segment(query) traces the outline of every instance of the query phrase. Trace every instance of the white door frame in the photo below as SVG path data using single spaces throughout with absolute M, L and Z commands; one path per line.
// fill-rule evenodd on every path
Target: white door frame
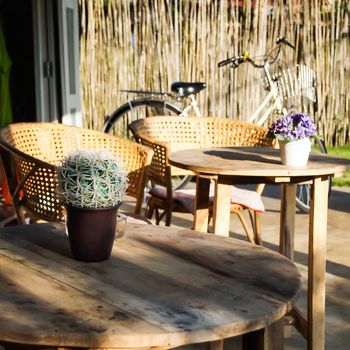
M 36 114 L 37 121 L 48 122 L 58 122 L 56 71 L 54 39 L 53 15 L 52 0 L 32 0 L 33 22 L 34 65 L 35 76 Z
M 79 27 L 78 4 L 78 0 L 62 0 L 57 2 L 58 8 L 58 22 L 59 30 L 60 52 L 60 60 L 62 107 L 62 123 L 71 125 L 82 126 L 82 119 L 80 95 L 79 42 Z
M 82 119 L 80 95 L 80 85 L 79 38 L 79 27 L 78 0 L 32 0 L 33 20 L 35 84 L 36 96 L 36 105 L 37 121 L 54 122 L 60 122 L 71 125 L 82 126 Z M 58 23 L 58 35 L 59 45 L 55 47 L 55 23 Z M 57 14 L 57 22 L 53 19 Z M 62 111 L 60 116 L 58 111 Z M 58 90 L 60 84 L 60 92 Z

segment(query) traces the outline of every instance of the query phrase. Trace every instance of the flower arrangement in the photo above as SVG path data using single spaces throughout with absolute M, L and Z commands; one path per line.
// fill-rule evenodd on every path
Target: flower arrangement
M 316 126 L 313 120 L 309 116 L 304 114 L 299 113 L 295 114 L 285 115 L 279 118 L 274 122 L 270 128 L 270 132 L 279 140 L 287 141 L 288 142 L 308 138 L 316 133 Z
M 64 205 L 82 208 L 93 208 L 114 207 L 120 203 L 127 187 L 127 175 L 123 168 L 122 164 L 115 155 L 108 151 L 104 150 L 84 150 L 71 153 L 63 160 L 61 165 L 58 169 L 58 178 L 59 192 Z

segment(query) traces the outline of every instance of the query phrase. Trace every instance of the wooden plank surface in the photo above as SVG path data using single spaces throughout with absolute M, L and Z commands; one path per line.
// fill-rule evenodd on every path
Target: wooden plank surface
M 170 164 L 185 169 L 190 170 L 196 173 L 209 174 L 254 177 L 270 177 L 274 178 L 285 177 L 306 177 L 305 182 L 308 176 L 338 175 L 344 172 L 350 165 L 350 161 L 348 160 L 324 154 L 316 153 L 311 153 L 307 166 L 302 168 L 295 168 L 282 165 L 281 162 L 278 149 L 251 147 L 221 147 L 223 148 L 185 150 L 172 153 L 169 158 Z M 283 182 L 283 179 L 278 180 Z
M 0 230 L 0 325 L 0 340 L 24 343 L 67 347 L 132 348 L 155 347 L 169 348 L 181 345 L 206 341 L 214 341 L 260 329 L 279 319 L 289 310 L 300 288 L 300 277 L 294 264 L 280 255 L 265 248 L 236 240 L 184 229 L 172 229 L 147 225 L 127 224 L 124 236 L 116 240 L 111 258 L 105 262 L 85 263 L 73 260 L 63 226 L 58 224 L 42 224 L 12 227 Z

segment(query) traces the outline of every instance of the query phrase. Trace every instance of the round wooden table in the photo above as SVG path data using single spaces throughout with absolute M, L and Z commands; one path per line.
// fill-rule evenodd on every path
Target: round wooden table
M 265 327 L 280 319 L 291 309 L 301 286 L 301 278 L 294 264 L 288 259 L 273 251 L 238 240 L 187 230 L 136 224 L 126 224 L 123 236 L 116 239 L 110 260 L 97 263 L 86 263 L 73 260 L 63 224 L 41 224 L 11 227 L 0 230 L 0 341 L 17 343 L 15 349 L 20 349 L 19 344 L 54 346 L 62 348 L 101 348 L 105 349 L 152 348 L 168 349 L 186 344 L 219 341 L 225 338 L 245 334 L 243 344 L 248 348 L 260 349 Z
M 169 164 L 192 171 L 197 175 L 197 185 L 194 224 L 194 229 L 205 232 L 207 228 L 209 209 L 209 188 L 210 180 L 215 180 L 215 189 L 213 211 L 213 230 L 215 234 L 228 236 L 230 219 L 230 197 L 232 184 L 249 184 L 272 183 L 283 184 L 281 194 L 280 245 L 280 252 L 288 257 L 293 259 L 293 243 L 294 237 L 296 184 L 306 182 L 311 183 L 310 224 L 308 230 L 309 234 L 308 279 L 308 313 L 307 318 L 298 310 L 294 309 L 294 314 L 298 319 L 295 325 L 308 342 L 308 349 L 319 350 L 324 349 L 325 325 L 325 272 L 328 198 L 328 177 L 340 175 L 350 166 L 350 161 L 325 154 L 311 153 L 307 167 L 295 168 L 282 165 L 278 149 L 253 147 L 225 147 L 221 148 L 184 150 L 176 152 L 170 155 Z

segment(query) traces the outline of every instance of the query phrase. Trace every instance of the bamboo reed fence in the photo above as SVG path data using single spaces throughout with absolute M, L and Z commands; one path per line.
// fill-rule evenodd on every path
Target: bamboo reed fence
M 315 70 L 317 75 L 317 87 L 318 109 L 313 113 L 320 133 L 329 145 L 350 145 L 350 123 L 350 58 L 350 1 L 323 0 L 259 0 L 253 1 L 219 0 L 79 0 L 81 12 L 81 70 L 83 115 L 86 127 L 101 130 L 105 116 L 126 101 L 126 96 L 121 93 L 120 89 L 149 89 L 169 91 L 171 82 L 180 80 L 187 81 L 207 81 L 207 89 L 200 93 L 199 100 L 203 114 L 245 120 L 259 104 L 266 92 L 262 88 L 260 72 L 247 64 L 234 71 L 228 68 L 218 69 L 217 64 L 220 60 L 248 51 L 252 57 L 261 55 L 271 48 L 278 37 L 284 36 L 296 45 L 296 50 L 284 49 L 281 57 L 288 66 L 303 63 Z

